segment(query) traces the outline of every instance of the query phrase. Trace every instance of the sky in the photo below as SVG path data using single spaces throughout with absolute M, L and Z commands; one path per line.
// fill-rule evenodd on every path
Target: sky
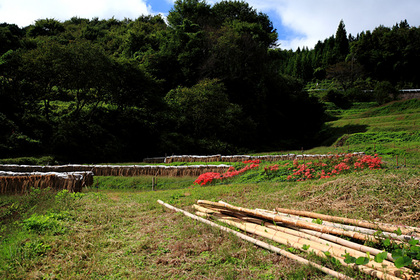
M 344 21 L 347 32 L 354 36 L 363 31 L 371 30 L 380 25 L 391 27 L 397 23 L 406 19 L 411 26 L 420 27 L 420 0 L 414 0 L 270 0 L 247 0 L 249 4 L 260 12 L 266 13 L 270 18 L 279 35 L 280 48 L 295 50 L 299 47 L 313 48 L 318 41 L 323 40 L 335 34 L 340 20 Z M 5 22 L 23 27 L 33 24 L 39 19 L 52 18 L 62 21 L 67 20 L 74 16 L 91 19 L 95 17 L 102 19 L 116 18 L 121 20 L 125 18 L 135 19 L 142 15 L 155 14 L 167 15 L 169 11 L 173 6 L 174 0 L 0 0 L 0 23 Z M 207 0 L 207 4 L 213 4 L 219 1 Z

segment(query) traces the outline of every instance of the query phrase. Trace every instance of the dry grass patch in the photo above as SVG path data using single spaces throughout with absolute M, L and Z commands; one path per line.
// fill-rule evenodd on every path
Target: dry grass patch
M 416 226 L 420 225 L 420 178 L 417 176 L 399 176 L 395 174 L 388 174 L 384 172 L 379 172 L 376 175 L 371 173 L 358 176 L 354 175 L 336 179 L 316 186 L 312 189 L 298 192 L 297 195 L 304 199 L 296 203 L 294 208 L 299 209 L 317 212 L 329 213 L 335 215 L 341 215 L 356 218 L 361 218 L 369 220 L 380 220 L 384 222 L 388 222 Z

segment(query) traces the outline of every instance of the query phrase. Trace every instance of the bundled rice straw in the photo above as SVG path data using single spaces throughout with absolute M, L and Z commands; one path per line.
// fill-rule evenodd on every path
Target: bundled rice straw
M 198 155 L 175 155 L 166 157 L 164 160 L 165 163 L 180 162 L 237 162 L 241 162 L 249 160 L 254 160 L 275 161 L 292 160 L 296 159 L 301 160 L 306 160 L 323 159 L 328 157 L 332 155 L 318 154 L 313 154 L 315 155 L 307 154 L 298 155 L 294 154 L 287 154 L 285 155 L 264 155 L 260 156 L 238 155 L 225 156 L 217 155 L 200 156 Z M 362 152 L 354 153 L 353 152 L 353 156 L 362 156 L 366 154 Z
M 207 172 L 215 172 L 224 173 L 229 169 L 230 165 L 202 165 L 180 166 L 147 165 L 72 165 L 50 166 L 20 165 L 0 165 L 0 170 L 16 172 L 77 172 L 90 171 L 96 176 L 169 176 L 180 177 L 187 176 L 196 177 Z
M 0 194 L 22 194 L 30 190 L 31 187 L 40 188 L 45 188 L 49 187 L 56 190 L 61 190 L 66 189 L 72 192 L 80 192 L 84 186 L 89 186 L 93 184 L 93 173 L 91 172 L 56 173 L 55 172 L 43 173 L 39 172 L 25 173 L 8 172 L 0 171 Z

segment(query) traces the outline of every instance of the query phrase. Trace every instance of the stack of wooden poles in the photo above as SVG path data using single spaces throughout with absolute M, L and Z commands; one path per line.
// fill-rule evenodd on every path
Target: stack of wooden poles
M 378 230 L 382 231 L 382 238 L 389 238 L 398 242 L 403 242 L 413 239 L 420 240 L 420 228 L 388 225 L 383 223 L 379 224 L 358 220 L 318 214 L 317 213 L 279 208 L 274 211 L 259 209 L 254 210 L 233 206 L 224 202 L 215 202 L 200 200 L 194 206 L 198 216 L 212 218 L 238 228 L 246 232 L 267 238 L 282 244 L 302 251 L 311 252 L 321 257 L 334 257 L 344 266 L 350 266 L 372 276 L 382 279 L 420 279 L 420 275 L 407 268 L 396 268 L 392 254 L 388 253 L 387 258 L 381 263 L 373 262 L 373 256 L 383 252 L 375 248 L 359 244 L 368 241 L 375 243 L 382 241 L 378 234 Z M 346 253 L 355 258 L 372 256 L 370 261 L 365 265 L 348 264 L 344 261 Z M 399 235 L 392 232 L 399 229 L 403 233 Z M 313 219 L 318 219 L 322 224 L 313 223 Z M 413 264 L 420 267 L 419 262 L 414 260 Z M 347 237 L 345 239 L 337 236 Z

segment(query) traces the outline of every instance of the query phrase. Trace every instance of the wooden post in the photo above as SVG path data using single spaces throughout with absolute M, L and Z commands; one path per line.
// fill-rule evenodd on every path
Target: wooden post
M 397 168 L 399 166 L 398 161 L 398 155 L 396 155 L 396 162 Z
M 152 191 L 154 191 L 155 179 L 155 177 L 152 177 Z

